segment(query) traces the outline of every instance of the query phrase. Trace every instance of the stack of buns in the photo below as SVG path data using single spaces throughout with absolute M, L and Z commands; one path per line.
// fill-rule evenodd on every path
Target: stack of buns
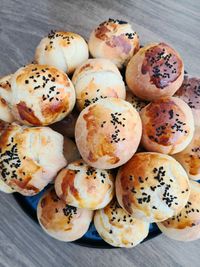
M 15 72 L 0 79 L 0 191 L 7 193 L 17 192 L 26 196 L 36 195 L 46 187 L 37 207 L 38 221 L 45 232 L 54 238 L 66 242 L 77 240 L 87 232 L 92 221 L 101 238 L 111 246 L 131 248 L 143 241 L 148 236 L 150 224 L 155 222 L 163 233 L 173 239 L 188 241 L 200 238 L 200 186 L 197 182 L 200 178 L 200 126 L 198 118 L 200 107 L 200 79 L 184 75 L 184 66 L 182 58 L 170 45 L 163 43 L 152 43 L 140 48 L 138 36 L 129 23 L 121 20 L 110 19 L 98 25 L 91 33 L 88 44 L 80 35 L 72 32 L 53 31 L 38 44 L 35 53 L 34 63 L 26 65 Z M 94 58 L 89 59 L 89 53 Z

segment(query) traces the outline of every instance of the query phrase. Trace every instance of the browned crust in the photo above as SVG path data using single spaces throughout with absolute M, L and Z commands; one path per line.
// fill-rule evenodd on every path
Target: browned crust
M 24 101 L 20 101 L 16 106 L 20 117 L 22 120 L 34 125 L 39 126 L 42 124 L 40 121 L 35 115 L 32 109 L 28 107 Z

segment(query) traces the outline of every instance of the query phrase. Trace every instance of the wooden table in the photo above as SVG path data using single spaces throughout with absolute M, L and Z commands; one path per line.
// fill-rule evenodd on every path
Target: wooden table
M 114 1 L 103 0 L 95 1 L 67 0 L 44 0 L 40 1 L 34 0 L 0 0 L 0 76 L 14 71 L 32 60 L 35 48 L 41 37 L 45 35 L 52 29 L 61 29 L 78 32 L 87 39 L 92 28 L 109 17 L 127 20 L 131 22 L 135 30 L 139 33 L 140 39 L 143 44 L 154 41 L 165 41 L 178 50 L 184 59 L 186 68 L 191 75 L 200 75 L 200 66 L 200 18 L 199 14 L 200 8 L 200 1 L 196 0 L 162 1 L 132 1 L 128 0 Z M 162 266 L 200 266 L 200 240 L 192 243 L 182 243 L 171 240 L 162 235 L 132 249 L 120 249 L 100 250 L 82 247 L 72 244 L 63 243 L 55 240 L 46 235 L 19 207 L 12 196 L 0 192 L 0 266 L 13 267 L 19 267 L 24 266 L 28 267 L 39 266 L 45 267 L 56 266 L 60 267 L 93 266 L 97 267 L 104 266 L 122 267 L 145 266 L 151 267 Z

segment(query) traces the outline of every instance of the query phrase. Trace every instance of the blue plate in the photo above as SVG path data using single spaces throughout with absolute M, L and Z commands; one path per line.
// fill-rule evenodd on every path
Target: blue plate
M 25 212 L 27 214 L 35 221 L 38 223 L 36 212 L 38 202 L 41 197 L 48 187 L 48 185 L 45 189 L 38 194 L 34 196 L 29 197 L 23 196 L 18 193 L 14 193 L 14 197 Z M 82 238 L 78 240 L 73 242 L 74 243 L 84 246 L 98 248 L 115 248 L 103 241 L 102 239 L 97 232 L 93 223 L 90 226 L 89 230 L 87 232 Z M 150 224 L 149 234 L 145 240 L 143 242 L 155 237 L 161 233 L 156 224 L 152 223 L 154 224 Z

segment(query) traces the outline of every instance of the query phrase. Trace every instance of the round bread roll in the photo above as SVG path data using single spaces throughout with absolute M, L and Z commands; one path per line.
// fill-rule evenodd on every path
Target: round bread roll
M 182 166 L 183 166 L 187 173 L 189 178 L 193 180 L 199 180 L 200 178 L 200 127 L 199 127 L 195 129 L 195 132 L 192 140 L 188 146 L 182 151 L 178 153 L 173 155 L 174 158 L 178 161 L 179 161 Z
M 74 110 L 62 120 L 55 123 L 49 126 L 52 128 L 52 129 L 60 133 L 65 136 L 70 138 L 74 138 L 75 134 L 75 127 L 76 121 L 78 117 L 79 113 Z
M 41 198 L 38 204 L 37 209 L 37 217 L 40 224 L 43 229 L 47 234 L 56 239 L 67 242 L 76 240 L 82 237 L 87 231 L 92 220 L 93 212 L 85 209 L 80 209 L 67 205 L 63 200 L 59 199 L 55 192 L 53 188 L 45 192 Z
M 137 149 L 141 138 L 142 129 L 140 117 L 138 113 L 131 105 L 131 104 L 119 98 L 109 98 L 100 100 L 94 104 L 92 104 L 83 110 L 82 111 L 79 116 L 75 128 L 75 138 L 78 149 L 84 161 L 93 167 L 101 169 L 110 169 L 118 167 L 128 161 L 133 155 Z
M 147 237 L 149 230 L 149 223 L 142 221 L 132 217 L 123 210 L 114 198 L 113 201 L 104 208 L 99 210 L 95 212 L 94 219 L 95 228 L 104 241 L 115 247 L 124 247 L 129 248 L 133 247 L 137 245 L 141 242 Z
M 199 118 L 200 114 L 200 78 L 185 76 L 184 79 L 183 83 L 179 89 L 176 93 L 175 96 L 179 97 L 187 103 L 192 110 L 194 118 L 195 125 L 200 126 L 200 122 Z
M 6 193 L 12 193 L 16 191 L 9 186 L 1 179 L 0 180 L 0 191 Z
M 63 153 L 65 158 L 66 158 L 68 164 L 76 160 L 80 159 L 80 154 L 76 145 L 70 138 L 64 137 Z
M 191 141 L 194 133 L 194 122 L 192 112 L 188 105 L 182 100 L 176 97 L 171 97 L 169 98 L 163 98 L 152 102 L 142 109 L 140 113 L 142 122 L 143 129 L 142 140 L 142 145 L 149 151 L 153 151 L 162 153 L 167 154 L 174 154 L 179 152 L 185 149 Z
M 12 76 L 12 74 L 5 76 L 0 78 L 0 119 L 6 122 L 13 122 L 14 120 L 14 118 L 12 114 L 10 109 L 11 93 L 11 89 L 10 80 Z
M 163 97 L 167 97 L 171 96 L 178 90 L 182 83 L 184 75 L 184 65 L 182 60 L 179 54 L 172 48 L 168 45 L 164 43 L 153 43 L 142 48 L 136 53 L 129 62 L 127 66 L 126 73 L 126 81 L 128 86 L 133 93 L 140 98 L 151 101 Z
M 110 59 L 114 63 L 120 68 L 127 64 L 127 63 L 133 55 L 134 53 L 138 51 L 139 47 L 139 38 L 136 32 L 132 29 L 131 25 L 127 22 L 119 20 L 110 19 L 102 23 L 95 29 L 91 33 L 88 44 L 90 52 L 93 57 L 100 58 L 105 58 Z
M 136 153 L 126 164 L 119 169 L 116 180 L 116 195 L 119 203 L 128 213 L 136 218 L 151 222 L 155 222 L 162 221 L 178 213 L 185 205 L 189 197 L 190 190 L 189 181 L 186 173 L 182 166 L 174 159 L 167 155 L 150 152 Z
M 58 175 L 55 180 L 55 186 L 56 194 L 68 204 L 80 208 L 85 208 L 93 210 L 99 209 L 105 207 L 111 200 L 114 194 L 114 178 L 110 171 L 103 170 L 94 168 L 88 165 L 82 160 L 78 160 L 71 163 L 61 171 Z
M 75 72 L 73 76 L 72 81 L 74 85 L 76 93 L 77 105 L 80 111 L 92 103 L 94 103 L 100 99 L 110 97 L 120 98 L 125 99 L 125 93 L 126 95 L 125 86 L 122 77 L 116 66 L 110 61 L 106 59 L 89 59 L 78 67 Z
M 79 65 L 89 58 L 88 46 L 85 40 L 78 34 L 71 32 L 60 32 L 52 31 L 48 36 L 43 38 L 37 47 L 35 53 L 35 61 L 39 64 L 45 64 L 53 66 L 67 73 L 67 74 L 71 74 L 75 69 Z
M 42 190 L 48 183 L 52 181 L 54 177 L 60 169 L 66 165 L 66 161 L 63 155 L 63 136 L 47 127 L 39 127 L 31 128 L 23 127 L 13 123 L 5 126 L 3 131 L 1 131 L 0 142 L 0 178 L 9 186 L 23 195 L 31 196 L 36 194 Z
M 200 185 L 199 183 L 194 181 L 190 181 L 191 185 L 191 191 L 189 199 L 187 203 L 180 213 L 175 216 L 157 224 L 159 228 L 164 234 L 170 238 L 181 241 L 192 241 L 196 240 L 200 238 Z
M 48 125 L 63 119 L 67 115 L 71 112 L 75 104 L 75 93 L 74 88 L 72 83 L 68 77 L 65 73 L 53 67 L 45 65 L 31 64 L 21 68 L 12 76 L 11 81 L 11 89 L 12 95 L 11 102 L 12 112 L 15 119 L 24 124 L 29 125 L 37 126 Z
M 129 102 L 139 113 L 148 103 L 149 102 L 140 99 L 136 96 L 128 89 L 126 91 L 126 101 Z

